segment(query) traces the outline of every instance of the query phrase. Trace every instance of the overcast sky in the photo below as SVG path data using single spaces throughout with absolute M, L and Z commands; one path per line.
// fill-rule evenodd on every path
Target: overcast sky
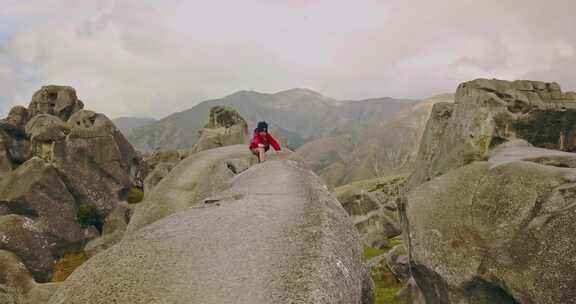
M 3 117 L 13 104 L 27 105 L 33 92 L 46 83 L 74 86 L 87 107 L 111 116 L 146 116 L 159 117 L 188 108 L 203 100 L 222 97 L 239 90 L 271 92 L 297 87 L 306 87 L 338 99 L 359 99 L 388 96 L 410 98 L 420 98 L 453 91 L 460 82 L 480 77 L 556 81 L 566 90 L 576 90 L 576 1 L 572 0 L 421 0 L 210 0 L 202 1 L 156 0 L 92 0 L 88 1 L 58 0 L 0 0 L 0 113 Z

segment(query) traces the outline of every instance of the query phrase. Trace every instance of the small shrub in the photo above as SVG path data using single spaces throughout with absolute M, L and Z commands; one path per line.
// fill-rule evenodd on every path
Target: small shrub
M 94 204 L 83 203 L 78 207 L 77 217 L 78 221 L 81 225 L 81 226 L 85 228 L 90 226 L 94 226 L 100 231 L 102 231 L 102 227 L 104 222 L 104 216 L 97 208 Z
M 134 204 L 138 203 L 142 201 L 144 197 L 144 192 L 140 189 L 136 187 L 132 187 L 129 192 L 127 196 L 126 201 L 130 204 Z

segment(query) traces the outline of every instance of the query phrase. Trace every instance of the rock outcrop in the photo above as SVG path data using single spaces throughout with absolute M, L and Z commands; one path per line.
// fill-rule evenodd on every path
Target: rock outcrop
M 371 247 L 382 248 L 388 246 L 388 239 L 397 236 L 401 234 L 401 227 L 399 220 L 396 203 L 400 199 L 406 178 L 405 176 L 394 176 L 356 182 L 334 189 L 334 193 L 351 218 L 362 237 L 362 241 L 366 246 Z
M 78 99 L 74 88 L 66 86 L 47 85 L 49 86 L 44 86 L 34 94 L 28 108 L 30 118 L 40 114 L 48 114 L 53 115 L 59 118 L 63 121 L 67 121 L 72 114 L 84 108 L 83 102 Z
M 430 303 L 575 303 L 576 295 L 572 287 L 576 282 L 576 264 L 573 259 L 576 254 L 576 247 L 572 241 L 573 232 L 576 228 L 575 169 L 554 167 L 523 161 L 517 161 L 493 167 L 489 162 L 478 162 L 453 171 L 420 187 L 409 195 L 406 212 L 410 228 L 410 238 L 413 275 Z
M 95 204 L 101 211 L 107 214 L 121 201 L 125 199 L 129 189 L 134 182 L 139 160 L 135 151 L 120 132 L 114 126 L 110 120 L 104 115 L 85 110 L 81 110 L 73 114 L 68 121 L 70 131 L 65 141 L 55 144 L 52 160 L 67 179 L 67 183 L 77 197 L 81 200 Z
M 77 220 L 77 211 L 75 199 L 62 181 L 56 168 L 38 158 L 32 158 L 17 169 L 0 182 L 0 204 L 6 214 L 16 214 L 27 217 L 35 221 L 35 226 L 47 236 L 53 255 L 59 255 L 62 250 L 79 247 L 84 238 L 84 232 Z M 23 251 L 29 248 L 22 248 Z
M 74 273 L 51 298 L 50 304 L 83 303 L 97 297 L 99 302 L 136 303 L 156 302 L 183 303 L 340 303 L 344 304 L 369 303 L 370 293 L 363 292 L 367 283 L 358 234 L 342 208 L 316 176 L 300 167 L 293 161 L 271 160 L 243 171 L 238 167 L 244 164 L 240 154 L 250 154 L 244 145 L 219 148 L 194 154 L 182 162 L 153 190 L 154 194 L 147 198 L 149 205 L 173 204 L 170 210 L 154 221 L 140 222 L 137 229 L 115 246 L 91 259 Z M 220 172 L 204 169 L 213 166 L 233 173 L 228 184 L 208 198 L 198 194 L 205 192 L 194 183 L 210 183 Z M 230 169 L 225 159 L 233 159 L 236 165 Z
M 490 149 L 506 141 L 517 139 L 523 139 L 535 146 L 566 151 L 576 151 L 576 128 L 573 122 L 576 118 L 576 92 L 562 92 L 558 84 L 532 81 L 510 81 L 478 79 L 460 85 L 457 90 L 455 104 L 439 103 L 434 106 L 423 137 L 417 159 L 417 169 L 410 182 L 411 186 L 418 185 L 435 177 L 474 161 L 486 159 Z
M 192 153 L 199 152 L 205 150 L 231 145 L 248 143 L 249 139 L 248 134 L 248 126 L 245 120 L 239 115 L 237 111 L 229 107 L 223 106 L 215 106 L 210 109 L 209 121 L 200 132 L 200 136 L 198 140 L 192 148 Z
M 573 241 L 573 232 L 576 227 L 576 164 L 575 135 L 576 93 L 562 93 L 558 84 L 527 81 L 511 82 L 481 79 L 459 85 L 455 105 L 439 104 L 435 106 L 421 145 L 418 168 L 409 183 L 413 189 L 406 197 L 401 206 L 405 237 L 408 241 L 411 270 L 414 279 L 428 303 L 486 304 L 491 303 L 576 303 L 576 293 L 573 287 L 576 283 L 576 246 Z
M 45 303 L 57 285 L 48 283 L 52 278 L 55 261 L 69 253 L 81 252 L 85 244 L 100 234 L 95 227 L 98 221 L 104 221 L 107 235 L 116 226 L 114 219 L 118 214 L 106 219 L 109 213 L 117 208 L 135 182 L 141 160 L 128 142 L 104 115 L 81 109 L 85 106 L 77 97 L 74 88 L 61 86 L 45 86 L 35 93 L 28 108 L 17 106 L 12 109 L 7 117 L 0 121 L 0 271 L 0 302 Z M 82 207 L 87 207 L 89 213 L 81 214 Z

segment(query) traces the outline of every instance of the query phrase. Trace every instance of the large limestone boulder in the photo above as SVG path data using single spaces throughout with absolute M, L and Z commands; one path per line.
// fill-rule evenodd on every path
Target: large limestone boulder
M 14 214 L 0 216 L 0 250 L 10 251 L 20 258 L 22 262 L 34 276 L 37 281 L 44 282 L 48 281 L 55 257 L 53 253 L 55 245 L 42 228 L 40 224 L 30 218 Z
M 246 121 L 239 115 L 237 111 L 229 107 L 223 106 L 215 106 L 210 109 L 209 121 L 200 132 L 200 137 L 191 150 L 193 153 L 209 149 L 231 145 L 244 144 L 248 142 L 248 127 Z
M 94 252 L 107 248 L 122 238 L 129 216 L 129 208 L 121 208 L 119 202 L 125 199 L 131 186 L 137 182 L 141 160 L 132 147 L 106 116 L 90 111 L 84 111 L 82 102 L 78 100 L 73 87 L 47 86 L 35 93 L 28 109 L 18 106 L 12 108 L 8 116 L 0 121 L 0 303 L 46 303 L 58 284 L 44 283 L 51 280 L 55 261 L 65 255 L 82 250 L 86 243 L 95 238 L 101 242 L 92 241 Z M 78 221 L 77 204 L 96 204 L 102 216 L 112 213 L 104 219 L 102 235 L 93 227 L 83 228 Z
M 128 231 L 135 231 L 157 220 L 200 203 L 202 199 L 219 192 L 228 186 L 228 181 L 237 174 L 247 169 L 251 164 L 252 159 L 251 154 L 246 145 L 236 145 L 208 150 L 193 154 L 181 162 L 149 192 L 145 196 L 145 200 L 138 205 L 129 224 Z
M 30 117 L 28 111 L 25 107 L 19 106 L 14 106 L 9 112 L 8 116 L 5 118 L 0 120 L 0 129 L 5 131 L 16 137 L 24 137 L 24 131 L 23 133 L 24 128 Z
M 423 136 L 418 156 L 416 170 L 410 181 L 411 188 L 435 177 L 474 161 L 486 159 L 490 149 L 506 141 L 522 138 L 534 146 L 565 151 L 576 151 L 576 93 L 571 92 L 563 93 L 558 84 L 533 81 L 510 81 L 479 79 L 463 83 L 457 88 L 455 104 L 441 103 L 435 105 Z
M 36 218 L 36 226 L 53 240 L 58 242 L 60 247 L 79 246 L 84 237 L 84 233 L 76 218 L 76 203 L 74 198 L 60 178 L 58 171 L 51 165 L 38 158 L 33 158 L 5 177 L 0 183 L 0 205 L 7 209 L 5 212 Z
M 41 114 L 48 114 L 56 116 L 63 121 L 67 121 L 71 115 L 80 110 L 84 107 L 84 104 L 78 99 L 74 88 L 67 86 L 48 85 L 35 92 L 29 105 L 28 110 L 31 117 Z
M 366 276 L 358 234 L 343 209 L 316 176 L 288 161 L 267 161 L 241 173 L 231 180 L 230 186 L 216 195 L 199 201 L 194 208 L 186 208 L 142 228 L 113 247 L 95 256 L 75 272 L 50 299 L 50 304 L 97 302 L 106 303 L 194 303 L 213 304 L 293 303 L 359 304 L 370 297 L 363 293 Z M 206 158 L 197 158 L 193 155 L 177 167 L 154 191 L 158 191 L 165 185 L 170 190 L 179 189 L 171 198 L 178 205 L 191 205 L 197 196 L 195 187 L 179 187 L 175 180 L 195 182 L 210 178 L 210 174 L 194 175 L 192 162 L 205 162 Z M 199 153 L 218 151 L 222 155 L 226 150 L 235 155 L 235 145 Z M 167 203 L 158 200 L 156 204 Z
M 106 116 L 86 110 L 81 110 L 72 115 L 68 122 L 70 132 L 66 139 L 53 145 L 52 160 L 54 164 L 66 178 L 66 182 L 80 201 L 94 204 L 103 212 L 107 214 L 121 201 L 125 198 L 132 184 L 138 165 L 138 160 L 136 152 Z
M 491 152 L 489 161 L 477 162 L 452 171 L 418 187 L 408 195 L 405 210 L 407 226 L 406 235 L 409 239 L 412 272 L 428 303 L 540 303 L 544 304 L 561 303 L 575 303 L 576 295 L 576 246 L 573 238 L 576 227 L 576 171 L 575 166 L 576 154 L 531 147 L 525 142 L 515 142 L 501 146 Z
M 392 176 L 356 182 L 333 189 L 334 193 L 351 218 L 362 237 L 363 243 L 369 247 L 377 247 L 381 248 L 388 246 L 388 239 L 397 236 L 401 234 L 401 227 L 397 210 L 396 201 L 399 200 L 407 176 Z
M 31 275 L 24 264 L 20 260 L 16 255 L 8 251 L 0 250 L 0 285 L 8 286 L 17 290 L 23 294 L 29 292 L 33 287 L 34 281 Z
M 0 130 L 0 177 L 1 179 L 4 175 L 12 170 L 14 166 L 10 152 L 10 148 L 13 140 L 9 135 L 4 132 L 5 131 Z

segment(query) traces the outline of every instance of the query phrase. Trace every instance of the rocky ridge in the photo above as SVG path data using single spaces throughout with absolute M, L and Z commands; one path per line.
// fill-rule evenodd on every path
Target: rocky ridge
M 8 116 L 0 121 L 0 299 L 24 299 L 31 303 L 44 303 L 56 286 L 50 283 L 55 261 L 67 254 L 81 251 L 88 242 L 99 237 L 108 220 L 108 216 L 121 205 L 133 186 L 139 183 L 139 171 L 141 160 L 134 149 L 106 116 L 84 109 L 84 103 L 77 98 L 76 92 L 72 87 L 51 85 L 43 87 L 34 94 L 28 107 L 17 106 L 11 109 Z
M 576 281 L 576 264 L 573 258 L 576 254 L 572 233 L 576 219 L 576 198 L 573 194 L 575 171 L 575 133 L 576 93 L 562 92 L 558 84 L 533 81 L 507 81 L 479 79 L 459 85 L 455 104 L 436 104 L 421 142 L 416 170 L 409 180 L 410 191 L 400 205 L 404 236 L 407 241 L 411 273 L 427 303 L 544 303 L 575 303 L 576 295 L 572 287 Z

